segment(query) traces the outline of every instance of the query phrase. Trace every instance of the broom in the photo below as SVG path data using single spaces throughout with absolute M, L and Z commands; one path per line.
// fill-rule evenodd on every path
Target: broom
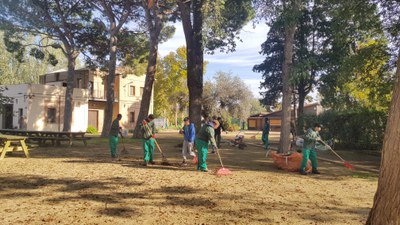
M 324 141 L 320 140 L 319 142 L 323 144 L 337 156 L 343 163 L 345 167 L 351 170 L 354 170 L 354 166 L 349 163 L 346 161 L 337 153 L 327 144 Z
M 222 176 L 225 175 L 231 175 L 232 173 L 229 169 L 225 168 L 222 161 L 219 151 L 218 147 L 217 149 L 216 147 L 218 157 L 221 165 L 223 167 L 219 169 L 218 169 L 216 173 L 216 175 Z

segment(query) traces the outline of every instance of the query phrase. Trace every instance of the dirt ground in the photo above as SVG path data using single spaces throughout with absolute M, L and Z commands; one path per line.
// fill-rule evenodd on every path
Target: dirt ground
M 142 152 L 139 140 L 127 139 L 125 145 L 130 152 L 122 161 L 114 162 L 110 160 L 106 139 L 92 138 L 87 148 L 79 143 L 72 147 L 43 147 L 32 150 L 30 159 L 25 159 L 21 153 L 13 153 L 0 162 L 0 191 L 1 211 L 0 224 L 164 224 L 345 224 L 364 224 L 372 203 L 377 184 L 376 174 L 359 170 L 350 171 L 340 164 L 319 161 L 322 174 L 305 176 L 276 169 L 271 160 L 264 157 L 265 152 L 261 147 L 249 146 L 244 151 L 222 143 L 221 153 L 227 168 L 234 172 L 231 176 L 217 177 L 212 172 L 204 173 L 196 171 L 194 165 L 179 167 L 181 151 L 176 145 L 180 142 L 180 137 L 175 133 L 160 133 L 158 137 L 159 143 L 174 166 L 160 166 L 161 157 L 159 153 L 155 153 L 157 164 L 149 167 L 142 167 Z M 378 168 L 379 158 L 372 156 L 361 156 L 355 153 L 343 154 L 353 163 Z M 215 170 L 218 166 L 217 155 L 209 155 L 209 170 Z M 246 134 L 246 140 L 257 145 L 260 140 L 250 140 L 251 134 Z M 320 152 L 322 156 L 334 159 L 328 152 Z M 236 133 L 224 135 L 225 140 L 232 138 Z M 276 142 L 279 136 L 272 134 L 272 142 Z

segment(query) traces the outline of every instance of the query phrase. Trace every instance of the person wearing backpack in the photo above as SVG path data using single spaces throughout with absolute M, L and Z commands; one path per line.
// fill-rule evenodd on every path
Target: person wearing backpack
M 142 145 L 144 153 L 144 166 L 148 166 L 149 162 L 151 164 L 155 164 L 153 160 L 153 156 L 155 145 L 155 139 L 154 141 L 155 135 L 155 126 L 153 121 L 154 119 L 154 115 L 150 113 L 146 119 L 142 121 L 141 125 L 142 137 Z

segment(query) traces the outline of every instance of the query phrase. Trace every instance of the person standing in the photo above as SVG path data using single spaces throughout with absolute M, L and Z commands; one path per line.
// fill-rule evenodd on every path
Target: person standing
M 269 145 L 269 135 L 270 127 L 270 123 L 268 118 L 265 118 L 265 125 L 263 129 L 262 138 L 262 140 L 264 144 L 264 149 L 268 149 Z
M 109 134 L 109 145 L 111 153 L 111 156 L 114 161 L 117 156 L 117 150 L 118 140 L 118 136 L 120 133 L 122 138 L 120 123 L 119 125 L 119 123 L 122 117 L 122 115 L 120 114 L 118 114 L 116 119 L 112 122 L 111 128 Z
M 195 158 L 196 158 L 196 156 L 193 150 L 194 146 L 195 136 L 195 126 L 192 122 L 191 124 L 189 117 L 185 117 L 187 118 L 184 118 L 184 126 L 181 132 L 184 136 L 184 140 L 183 144 L 182 151 L 183 160 L 182 165 L 185 166 L 187 165 L 186 160 L 189 155 Z
M 300 169 L 300 174 L 304 175 L 308 175 L 305 169 L 309 158 L 311 160 L 312 168 L 312 173 L 315 174 L 320 174 L 320 173 L 317 168 L 318 167 L 317 162 L 317 156 L 315 147 L 317 141 L 321 141 L 321 136 L 320 138 L 319 132 L 321 129 L 321 124 L 317 123 L 315 123 L 313 127 L 314 128 L 309 128 L 306 132 L 304 136 L 304 140 L 302 154 L 302 161 Z
M 204 126 L 202 126 L 196 137 L 195 144 L 196 147 L 198 151 L 198 165 L 197 170 L 199 170 L 203 172 L 208 172 L 207 167 L 206 161 L 208 152 L 208 146 L 210 141 L 212 146 L 212 147 L 216 149 L 217 147 L 214 136 L 214 130 L 217 126 L 218 120 L 213 120 L 215 121 L 211 121 L 207 122 Z
M 146 119 L 142 121 L 141 127 L 142 133 L 142 145 L 144 153 L 144 166 L 148 166 L 148 163 L 155 164 L 153 160 L 153 156 L 155 145 L 155 126 L 153 121 L 154 119 L 154 115 L 150 113 Z
M 216 141 L 217 147 L 220 148 L 221 136 L 221 130 L 224 131 L 225 131 L 225 129 L 222 124 L 222 119 L 223 118 L 219 117 L 217 119 L 219 123 L 218 127 L 214 130 L 215 134 L 215 136 L 214 136 Z

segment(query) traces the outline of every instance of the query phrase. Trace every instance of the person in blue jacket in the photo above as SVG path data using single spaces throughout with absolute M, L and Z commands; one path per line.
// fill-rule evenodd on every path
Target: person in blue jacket
M 181 132 L 184 136 L 184 140 L 183 144 L 182 151 L 183 160 L 182 165 L 187 165 L 186 161 L 188 156 L 190 155 L 191 156 L 194 158 L 196 158 L 196 154 L 194 152 L 195 131 L 195 126 L 192 122 L 191 124 L 189 117 L 185 117 L 187 118 L 184 118 L 184 126 Z

